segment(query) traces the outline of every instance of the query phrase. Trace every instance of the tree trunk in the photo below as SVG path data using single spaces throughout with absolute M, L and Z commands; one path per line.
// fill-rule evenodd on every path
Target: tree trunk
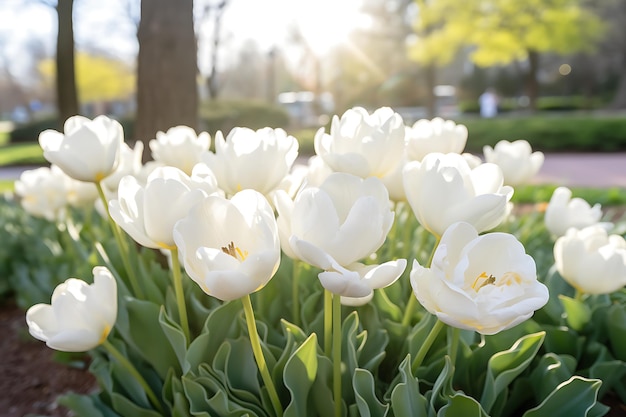
M 210 74 L 207 81 L 207 85 L 209 93 L 209 98 L 212 100 L 217 100 L 219 92 L 218 77 L 218 53 L 221 42 L 221 36 L 222 17 L 228 0 L 222 0 L 219 4 L 215 6 L 215 12 L 213 36 L 213 43 L 211 53 L 211 67 Z M 210 13 L 211 6 L 207 6 L 207 14 Z
M 79 110 L 75 74 L 74 51 L 74 40 L 72 16 L 73 14 L 73 0 L 58 0 L 57 8 L 58 20 L 57 50 L 56 53 L 56 76 L 57 102 L 58 112 L 61 124 L 68 118 L 78 114 Z
M 196 79 L 197 71 L 197 47 L 193 22 L 193 0 L 146 0 L 141 2 L 141 18 L 138 31 L 139 47 L 137 77 L 137 111 L 134 138 L 144 142 L 144 161 L 150 159 L 149 141 L 155 137 L 157 131 L 164 131 L 178 125 L 185 125 L 197 129 L 198 121 L 198 95 Z
M 535 51 L 529 51 L 528 54 L 529 67 L 528 69 L 526 83 L 526 93 L 528 97 L 529 101 L 529 109 L 534 113 L 537 109 L 537 101 L 539 90 L 539 85 L 537 77 L 539 66 L 539 54 Z

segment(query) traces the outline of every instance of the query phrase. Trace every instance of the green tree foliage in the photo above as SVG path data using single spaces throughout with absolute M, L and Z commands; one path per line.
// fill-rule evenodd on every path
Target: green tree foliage
M 527 81 L 527 91 L 533 103 L 536 97 L 538 60 L 541 53 L 568 54 L 578 52 L 592 51 L 605 32 L 605 26 L 597 15 L 585 7 L 583 0 L 475 0 L 464 2 L 452 0 L 416 0 L 419 11 L 414 27 L 418 39 L 409 50 L 412 59 L 425 65 L 443 66 L 450 63 L 462 48 L 470 47 L 470 59 L 479 66 L 505 65 L 518 61 L 528 61 Z

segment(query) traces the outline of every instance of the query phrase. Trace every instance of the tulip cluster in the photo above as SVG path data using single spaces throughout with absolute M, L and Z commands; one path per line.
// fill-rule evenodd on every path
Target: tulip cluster
M 359 106 L 333 118 L 329 134 L 322 127 L 315 136 L 316 155 L 304 166 L 294 166 L 298 155 L 298 141 L 281 129 L 234 129 L 224 137 L 221 131 L 215 135 L 215 152 L 210 151 L 211 136 L 180 125 L 159 133 L 149 144 L 154 161 L 141 166 L 141 144 L 131 150 L 125 143 L 120 124 L 102 115 L 92 120 L 77 116 L 67 120 L 63 132 L 44 131 L 39 141 L 53 167 L 26 172 L 15 185 L 25 211 L 51 219 L 62 219 L 66 204 L 93 203 L 99 194 L 103 217 L 109 218 L 123 267 L 112 263 L 95 268 L 93 285 L 72 278 L 55 290 L 50 305 L 36 305 L 26 313 L 31 334 L 55 349 L 80 352 L 102 346 L 133 375 L 146 392 L 153 408 L 173 407 L 172 399 L 160 399 L 147 381 L 107 338 L 114 333 L 120 340 L 130 337 L 127 331 L 115 331 L 118 300 L 116 281 L 126 297 L 120 306 L 134 306 L 132 299 L 159 304 L 159 320 L 180 361 L 176 377 L 188 384 L 189 363 L 207 338 L 189 318 L 205 307 L 191 295 L 196 287 L 225 306 L 234 299 L 242 302 L 252 352 L 275 415 L 282 415 L 288 394 L 296 396 L 296 390 L 275 383 L 277 362 L 287 371 L 291 359 L 266 361 L 269 328 L 259 334 L 250 295 L 264 292 L 286 258 L 294 265 L 292 280 L 292 322 L 301 320 L 299 285 L 318 286 L 324 295 L 323 321 L 315 335 L 323 341 L 323 361 L 332 361 L 333 414 L 343 416 L 342 384 L 358 382 L 342 377 L 343 355 L 342 311 L 364 308 L 375 300 L 383 300 L 391 318 L 404 309 L 393 337 L 405 337 L 432 317 L 435 322 L 411 363 L 415 373 L 442 326 L 454 329 L 447 352 L 454 362 L 458 349 L 458 328 L 483 335 L 495 335 L 525 322 L 551 299 L 548 289 L 537 274 L 537 265 L 514 234 L 492 231 L 510 220 L 514 186 L 529 181 L 542 165 L 544 155 L 531 150 L 527 141 L 501 142 L 484 150 L 486 162 L 463 152 L 468 134 L 466 127 L 438 118 L 406 126 L 399 114 L 386 107 L 370 113 Z M 626 285 L 626 244 L 620 235 L 607 235 L 608 224 L 599 224 L 601 210 L 571 197 L 568 189 L 557 188 L 545 214 L 545 226 L 558 237 L 553 251 L 558 272 L 578 293 L 593 294 L 614 292 Z M 171 293 L 152 299 L 154 287 L 137 257 L 136 244 L 165 253 L 171 272 Z M 301 338 L 283 314 L 281 324 L 294 338 Z M 410 238 L 418 228 L 431 236 L 418 243 Z M 298 280 L 301 270 L 312 271 L 315 282 Z M 397 295 L 394 306 L 385 289 Z M 418 254 L 431 253 L 420 260 Z M 182 337 L 173 336 L 178 328 Z

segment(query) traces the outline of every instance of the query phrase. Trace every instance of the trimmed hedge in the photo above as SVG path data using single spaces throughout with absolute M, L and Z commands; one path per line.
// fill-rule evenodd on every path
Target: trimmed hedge
M 230 130 L 235 127 L 246 127 L 257 130 L 264 127 L 285 128 L 289 125 L 289 116 L 286 110 L 279 106 L 259 101 L 243 100 L 212 101 L 201 104 L 200 111 L 201 128 L 213 135 L 220 129 L 226 136 Z
M 616 117 L 569 116 L 544 117 L 540 116 L 520 117 L 503 117 L 491 119 L 466 119 L 460 118 L 456 121 L 467 126 L 469 133 L 466 149 L 469 152 L 482 152 L 483 146 L 488 145 L 494 146 L 499 140 L 510 140 L 524 139 L 529 142 L 534 150 L 549 151 L 586 152 L 605 152 L 626 151 L 626 117 Z
M 200 124 L 200 131 L 208 131 L 212 136 L 220 129 L 225 135 L 236 126 L 258 129 L 268 126 L 286 128 L 289 124 L 289 114 L 280 106 L 259 101 L 244 100 L 236 101 L 216 101 L 204 103 L 200 106 L 199 112 Z M 47 117 L 27 124 L 14 129 L 10 134 L 9 143 L 36 142 L 40 132 L 47 129 L 62 130 L 62 124 L 56 117 Z M 126 138 L 133 138 L 134 119 L 126 117 L 119 120 L 123 127 Z

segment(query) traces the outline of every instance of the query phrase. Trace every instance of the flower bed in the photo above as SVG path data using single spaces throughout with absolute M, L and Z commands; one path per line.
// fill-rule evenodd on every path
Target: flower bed
M 100 391 L 89 396 L 69 394 L 60 401 L 80 415 L 264 415 L 481 416 L 605 415 L 610 410 L 603 402 L 626 399 L 626 292 L 626 244 L 623 239 L 624 223 L 601 224 L 601 211 L 557 188 L 546 210 L 517 214 L 510 203 L 514 188 L 536 173 L 543 159 L 526 144 L 504 142 L 489 152 L 490 163 L 462 153 L 467 139 L 467 128 L 438 118 L 407 127 L 394 111 L 385 107 L 371 114 L 357 107 L 334 119 L 329 132 L 319 131 L 315 139 L 316 156 L 305 170 L 291 169 L 297 154 L 297 141 L 279 129 L 234 129 L 225 137 L 217 134 L 215 152 L 188 130 L 178 129 L 157 136 L 152 147 L 155 163 L 143 167 L 135 156 L 142 151 L 124 148 L 121 126 L 105 118 L 67 120 L 63 133 L 44 131 L 39 140 L 52 168 L 26 175 L 15 185 L 24 209 L 52 220 L 72 238 L 63 243 L 82 262 L 84 282 L 72 279 L 58 285 L 49 304 L 37 304 L 26 313 L 31 333 L 57 350 L 89 352 Z M 88 214 L 99 197 L 101 217 Z M 93 282 L 83 266 L 93 267 Z M 25 273 L 25 283 L 37 277 Z

